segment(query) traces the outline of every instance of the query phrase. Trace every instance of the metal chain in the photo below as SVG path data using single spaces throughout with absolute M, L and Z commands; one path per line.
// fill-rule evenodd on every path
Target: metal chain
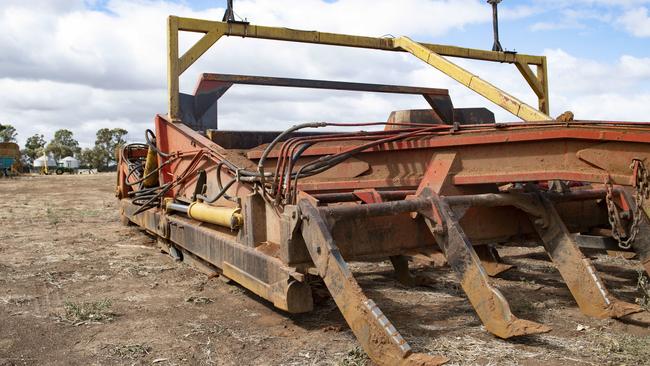
M 608 215 L 608 220 L 610 224 L 612 232 L 612 236 L 617 242 L 620 248 L 625 249 L 629 249 L 634 241 L 639 231 L 641 218 L 643 214 L 641 211 L 644 200 L 649 198 L 650 192 L 650 188 L 648 176 L 648 172 L 645 167 L 643 162 L 638 159 L 633 159 L 630 167 L 633 171 L 634 186 L 636 189 L 634 195 L 635 204 L 632 222 L 629 227 L 627 236 L 624 240 L 625 233 L 622 227 L 619 213 L 613 198 L 613 186 L 609 178 L 605 184 L 607 189 L 606 200 Z

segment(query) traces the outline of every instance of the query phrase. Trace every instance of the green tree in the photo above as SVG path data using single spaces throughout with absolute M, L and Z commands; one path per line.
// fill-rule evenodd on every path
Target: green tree
M 115 161 L 116 149 L 126 143 L 123 137 L 129 133 L 126 129 L 116 128 L 111 129 L 107 128 L 103 128 L 97 131 L 95 145 L 95 154 L 99 155 L 98 158 L 101 158 L 101 167 L 105 168 L 110 166 Z
M 0 124 L 0 142 L 16 142 L 16 138 L 17 134 L 16 130 L 12 125 L 6 124 L 4 125 Z
M 51 141 L 46 148 L 46 153 L 50 154 L 51 153 L 57 161 L 62 158 L 67 156 L 71 156 L 78 153 L 82 150 L 79 147 L 78 141 L 74 139 L 72 131 L 65 129 L 60 129 L 55 132 L 54 137 Z
M 100 149 L 96 147 L 92 148 L 84 148 L 79 155 L 80 165 L 84 167 L 90 168 L 94 168 L 98 169 L 102 167 L 104 163 L 103 157 L 102 153 Z
M 22 152 L 23 155 L 28 157 L 32 161 L 39 157 L 43 155 L 45 146 L 46 146 L 46 142 L 42 134 L 36 134 L 26 139 L 26 141 L 24 150 Z

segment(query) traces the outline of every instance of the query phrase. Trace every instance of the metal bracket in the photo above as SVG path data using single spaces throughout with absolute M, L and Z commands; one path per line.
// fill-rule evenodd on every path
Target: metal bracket
M 541 192 L 537 192 L 537 205 L 544 211 L 544 221 L 537 219 L 529 211 L 528 213 L 535 229 L 539 235 L 546 251 L 560 273 L 581 310 L 584 314 L 598 318 L 619 318 L 629 314 L 641 311 L 640 307 L 634 304 L 624 302 L 615 298 L 608 292 L 590 260 L 584 256 L 574 238 L 567 229 L 552 202 Z
M 487 330 L 499 337 L 506 338 L 523 335 L 549 332 L 551 328 L 535 322 L 517 318 L 511 313 L 509 305 L 503 295 L 495 288 L 490 285 L 487 274 L 477 254 L 445 199 L 440 197 L 428 187 L 421 191 L 420 198 L 429 199 L 434 210 L 424 210 L 420 211 L 437 242 L 457 276 L 465 293 Z M 444 233 L 439 230 L 440 226 L 444 227 Z M 431 214 L 437 212 L 437 216 Z
M 253 25 L 243 22 L 221 22 L 171 16 L 168 19 L 168 78 L 169 116 L 172 121 L 179 122 L 181 118 L 180 107 L 179 77 L 185 71 L 215 43 L 224 35 L 316 44 L 320 44 L 401 52 L 410 51 L 404 48 L 404 37 L 393 39 L 330 33 Z M 472 75 L 474 83 L 463 83 L 473 90 L 525 120 L 548 120 L 548 86 L 546 57 L 474 49 L 444 45 L 411 42 L 428 51 L 429 57 L 438 58 L 458 69 L 459 67 L 440 56 L 458 57 L 484 61 L 538 65 L 536 78 L 543 89 L 543 98 L 538 96 L 541 112 L 529 106 L 524 107 L 520 110 L 516 107 L 523 104 L 503 91 L 494 92 L 495 88 L 488 83 Z M 179 53 L 178 35 L 180 31 L 201 33 L 205 35 L 181 56 Z M 440 70 L 458 81 L 457 73 L 444 68 Z M 503 96 L 507 96 L 505 100 L 498 99 Z
M 318 273 L 325 283 L 339 309 L 363 348 L 373 361 L 380 365 L 439 365 L 448 361 L 446 357 L 412 353 L 410 346 L 374 302 L 366 297 L 347 265 L 334 241 L 329 230 L 318 209 L 308 199 L 301 199 L 298 204 L 301 214 L 301 232 L 310 255 L 317 269 Z

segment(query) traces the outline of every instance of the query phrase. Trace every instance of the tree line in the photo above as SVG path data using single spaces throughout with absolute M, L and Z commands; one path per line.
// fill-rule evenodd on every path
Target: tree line
M 115 162 L 115 152 L 118 147 L 126 143 L 124 137 L 128 134 L 127 130 L 120 128 L 101 128 L 96 133 L 96 139 L 93 147 L 89 148 L 81 148 L 72 131 L 65 129 L 60 129 L 55 132 L 53 137 L 48 143 L 45 139 L 43 134 L 35 134 L 27 138 L 24 147 L 21 152 L 24 161 L 32 162 L 36 159 L 44 155 L 52 156 L 57 161 L 62 158 L 69 156 L 74 156 L 79 160 L 82 167 L 93 168 L 101 170 L 108 168 Z M 0 142 L 17 142 L 18 133 L 14 127 L 8 124 L 0 124 Z

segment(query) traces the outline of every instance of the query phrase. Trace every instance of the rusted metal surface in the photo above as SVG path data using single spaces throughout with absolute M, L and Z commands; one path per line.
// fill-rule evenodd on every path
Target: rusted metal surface
M 291 313 L 299 313 L 311 311 L 314 307 L 310 287 L 304 282 L 304 278 L 300 276 L 291 268 L 286 266 L 279 260 L 253 248 L 248 247 L 238 242 L 236 236 L 231 234 L 215 225 L 206 225 L 188 218 L 176 215 L 167 215 L 161 210 L 150 210 L 138 214 L 134 214 L 138 207 L 127 200 L 122 200 L 120 206 L 123 213 L 132 222 L 163 239 L 194 255 L 201 260 L 220 268 L 224 274 L 252 291 L 261 297 L 271 302 L 277 307 Z
M 636 305 L 625 303 L 613 297 L 607 290 L 592 264 L 581 252 L 575 238 L 571 236 L 564 223 L 550 199 L 565 200 L 571 198 L 571 193 L 562 195 L 541 193 L 537 193 L 509 194 L 485 194 L 481 195 L 449 197 L 445 201 L 456 205 L 469 204 L 475 206 L 514 206 L 519 208 L 529 216 L 547 252 L 566 283 L 583 313 L 600 318 L 610 317 L 617 318 L 642 310 Z M 576 199 L 587 199 L 592 196 L 601 197 L 604 193 L 598 190 L 592 190 L 575 194 Z
M 371 92 L 384 93 L 421 95 L 448 95 L 448 91 L 445 89 L 392 85 L 349 82 L 305 79 L 284 78 L 244 75 L 205 73 L 201 75 L 199 83 L 196 88 L 195 92 L 205 92 L 213 88 L 211 82 L 221 82 L 235 84 L 287 87 L 334 90 Z
M 410 272 L 409 267 L 409 262 L 407 257 L 402 255 L 389 256 L 390 261 L 393 266 L 395 273 L 395 277 L 398 282 L 403 285 L 408 287 L 412 287 L 420 285 L 429 282 L 428 280 L 422 277 L 414 275 Z
M 359 190 L 349 193 L 328 193 L 314 194 L 313 197 L 317 199 L 321 203 L 331 203 L 352 202 L 361 200 L 365 202 L 359 195 L 360 191 Z M 373 191 L 377 192 L 383 201 L 403 200 L 409 195 L 415 194 L 415 190 L 398 191 L 377 191 L 373 189 Z
M 299 204 L 301 215 L 301 232 L 314 263 L 346 321 L 370 358 L 380 365 L 437 365 L 445 363 L 448 359 L 446 357 L 412 353 L 410 346 L 372 300 L 365 296 L 342 257 L 333 239 L 325 222 L 321 219 L 319 211 L 307 200 L 301 200 Z
M 200 78 L 193 95 L 180 94 L 180 112 L 184 123 L 199 131 L 218 128 L 217 104 L 219 99 L 235 84 L 266 86 L 350 91 L 418 95 L 422 96 L 432 107 L 431 112 L 436 115 L 435 121 L 425 123 L 445 123 L 450 124 L 454 122 L 454 110 L 447 90 L 431 88 L 348 82 L 286 78 L 224 74 L 204 73 Z M 466 115 L 459 114 L 460 118 Z
M 548 112 L 549 95 L 546 58 L 542 56 L 524 55 L 512 52 L 497 52 L 464 48 L 454 46 L 417 43 L 405 37 L 369 37 L 254 25 L 244 22 L 216 22 L 198 19 L 169 16 L 167 26 L 168 47 L 167 52 L 168 102 L 168 117 L 175 122 L 180 122 L 183 117 L 180 112 L 181 99 L 179 77 L 187 69 L 223 36 L 228 35 L 285 41 L 362 48 L 397 52 L 406 51 L 420 58 L 483 96 L 514 113 L 525 121 L 536 120 L 551 120 L 547 115 L 520 102 L 514 97 L 496 88 L 441 56 L 459 57 L 485 61 L 515 63 L 538 96 L 540 109 L 546 113 Z M 179 34 L 183 31 L 205 34 L 182 55 L 179 50 Z M 537 75 L 531 76 L 532 72 L 529 68 L 528 64 L 537 65 Z M 515 105 L 518 110 L 512 110 Z
M 373 174 L 353 180 L 306 180 L 299 184 L 299 188 L 306 191 L 352 188 L 384 188 L 410 186 L 417 186 L 433 153 L 455 153 L 462 162 L 459 169 L 448 176 L 457 185 L 541 181 L 556 179 L 586 182 L 601 183 L 609 176 L 615 184 L 629 185 L 631 172 L 628 166 L 613 165 L 608 171 L 580 158 L 579 152 L 584 153 L 593 147 L 598 147 L 602 142 L 610 140 L 629 140 L 624 144 L 630 155 L 650 159 L 650 152 L 646 147 L 650 140 L 650 131 L 633 124 L 622 126 L 618 124 L 596 124 L 589 126 L 577 123 L 569 128 L 552 123 L 529 126 L 478 127 L 454 132 L 444 131 L 436 132 L 435 137 L 419 138 L 382 145 L 359 154 L 355 158 L 368 162 L 373 168 Z M 300 155 L 304 158 L 340 153 L 365 141 L 358 140 L 313 144 Z M 248 158 L 255 159 L 261 155 L 261 150 L 253 149 L 247 153 Z M 280 150 L 275 150 L 268 154 L 270 158 L 276 157 Z M 270 159 L 270 166 L 275 163 Z M 303 165 L 298 162 L 297 167 Z
M 490 277 L 494 277 L 514 267 L 513 265 L 507 264 L 502 261 L 498 254 L 496 249 L 488 245 L 483 245 L 481 246 L 475 246 L 474 249 L 476 251 L 477 255 L 481 261 L 481 263 L 486 272 Z
M 235 131 L 223 130 L 209 129 L 205 132 L 208 138 L 219 146 L 226 149 L 252 149 L 271 142 L 283 132 L 281 131 Z M 327 135 L 329 133 L 321 132 L 297 132 L 289 135 L 284 139 L 299 137 L 323 135 Z
M 472 245 L 464 233 L 454 214 L 446 202 L 440 199 L 430 189 L 425 189 L 420 195 L 429 202 L 429 207 L 418 211 L 423 215 L 428 226 L 446 257 L 449 264 L 456 274 L 465 293 L 487 330 L 501 338 L 548 332 L 551 328 L 535 322 L 517 318 L 511 313 L 508 303 L 500 292 L 489 284 L 488 277 Z
M 637 255 L 640 262 L 644 269 L 646 274 L 650 276 L 650 221 L 647 215 L 644 215 L 641 220 L 638 234 L 636 240 L 632 242 L 632 248 Z M 634 202 L 630 200 L 630 201 L 633 206 Z
M 393 255 L 388 257 L 394 269 L 396 280 L 404 286 L 412 287 L 424 284 L 430 282 L 427 278 L 411 274 L 409 267 L 409 261 L 407 256 L 401 255 Z M 383 202 L 383 197 L 379 192 L 373 189 L 366 190 L 357 190 L 352 193 L 364 203 L 369 204 Z
M 319 209 L 323 216 L 337 220 L 368 217 L 393 216 L 403 213 L 416 212 L 422 209 L 427 209 L 430 203 L 426 200 L 423 199 L 419 200 L 404 200 L 378 203 L 363 205 L 355 205 L 332 207 L 324 207 Z
M 550 200 L 539 194 L 537 205 L 543 210 L 540 216 L 537 211 L 528 213 L 543 243 L 546 250 L 568 287 L 582 312 L 587 315 L 599 318 L 619 318 L 642 310 L 638 305 L 627 303 L 614 298 L 607 290 L 592 264 L 582 253 L 574 240 L 569 233 Z
M 650 274 L 650 236 L 648 175 L 643 165 L 650 160 L 650 124 L 589 121 L 550 121 L 547 71 L 544 57 L 416 43 L 404 38 L 376 38 L 258 26 L 242 22 L 215 22 L 171 16 L 168 20 L 168 67 L 169 115 L 155 118 L 155 139 L 123 148 L 119 157 L 116 194 L 120 201 L 120 218 L 125 224 L 134 223 L 157 236 L 160 246 L 209 272 L 230 278 L 279 308 L 294 313 L 312 311 L 311 279 L 321 277 L 363 349 L 379 365 L 436 365 L 446 362 L 446 357 L 416 354 L 374 302 L 365 296 L 345 261 L 391 260 L 398 281 L 409 286 L 420 284 L 409 271 L 409 258 L 433 265 L 449 264 L 487 331 L 504 338 L 550 331 L 547 326 L 513 316 L 505 297 L 490 284 L 489 277 L 508 269 L 492 246 L 496 243 L 543 245 L 584 314 L 597 317 L 621 317 L 639 310 L 638 306 L 625 303 L 611 296 L 588 259 L 580 252 L 579 245 L 604 250 L 630 246 Z M 494 123 L 494 113 L 481 108 L 455 108 L 446 89 L 220 74 L 203 74 L 193 95 L 179 93 L 179 76 L 219 39 L 225 35 L 396 51 L 410 52 L 523 119 L 523 124 Z M 285 131 L 217 131 L 217 101 L 235 84 L 408 94 L 423 96 L 432 109 L 394 111 L 387 120 L 352 123 L 317 122 L 300 124 Z M 538 111 L 440 56 L 514 63 L 538 98 Z M 192 214 L 191 206 L 214 213 L 213 206 L 238 214 L 236 225 L 217 226 L 210 216 Z M 182 30 L 205 34 L 184 53 L 179 54 L 178 35 Z M 141 173 L 135 161 L 142 162 L 147 152 L 159 160 Z M 157 173 L 158 183 L 146 187 L 137 183 L 141 176 Z M 323 128 L 345 128 L 344 132 L 321 132 Z
M 431 124 L 409 118 L 391 122 L 368 122 L 346 125 L 360 128 L 377 127 L 376 131 L 321 133 L 317 130 L 253 133 L 209 130 L 206 136 L 160 115 L 155 117 L 160 187 L 166 187 L 160 200 L 185 207 L 195 202 L 229 208 L 242 214 L 238 225 L 227 228 L 192 219 L 183 210 L 165 212 L 158 207 L 138 213 L 140 207 L 132 198 L 138 188 L 129 183 L 130 168 L 119 160 L 117 190 L 124 221 L 135 223 L 158 236 L 161 242 L 192 260 L 235 281 L 281 309 L 293 312 L 312 311 L 310 276 L 321 276 L 340 310 L 366 352 L 377 364 L 441 364 L 446 358 L 414 354 L 375 303 L 364 295 L 345 262 L 391 260 L 398 282 L 411 286 L 422 283 L 409 272 L 409 259 L 420 259 L 432 266 L 448 263 L 488 332 L 504 338 L 550 331 L 547 326 L 515 317 L 502 294 L 490 284 L 489 278 L 507 269 L 491 246 L 495 243 L 544 245 L 583 313 L 597 317 L 621 317 L 639 310 L 637 306 L 619 301 L 607 291 L 591 263 L 580 252 L 579 245 L 604 250 L 614 250 L 605 199 L 616 206 L 617 219 L 624 234 L 631 221 L 638 217 L 629 191 L 636 181 L 627 159 L 650 159 L 650 127 L 642 124 L 593 122 L 459 125 Z M 650 225 L 644 216 L 632 246 L 646 270 L 650 272 Z M 133 157 L 146 155 L 147 148 L 123 151 Z M 335 123 L 316 123 L 309 126 L 344 126 Z M 610 161 L 606 157 L 610 149 L 618 155 Z M 567 180 L 562 185 L 550 184 L 546 181 Z M 450 112 L 438 106 L 438 114 Z

